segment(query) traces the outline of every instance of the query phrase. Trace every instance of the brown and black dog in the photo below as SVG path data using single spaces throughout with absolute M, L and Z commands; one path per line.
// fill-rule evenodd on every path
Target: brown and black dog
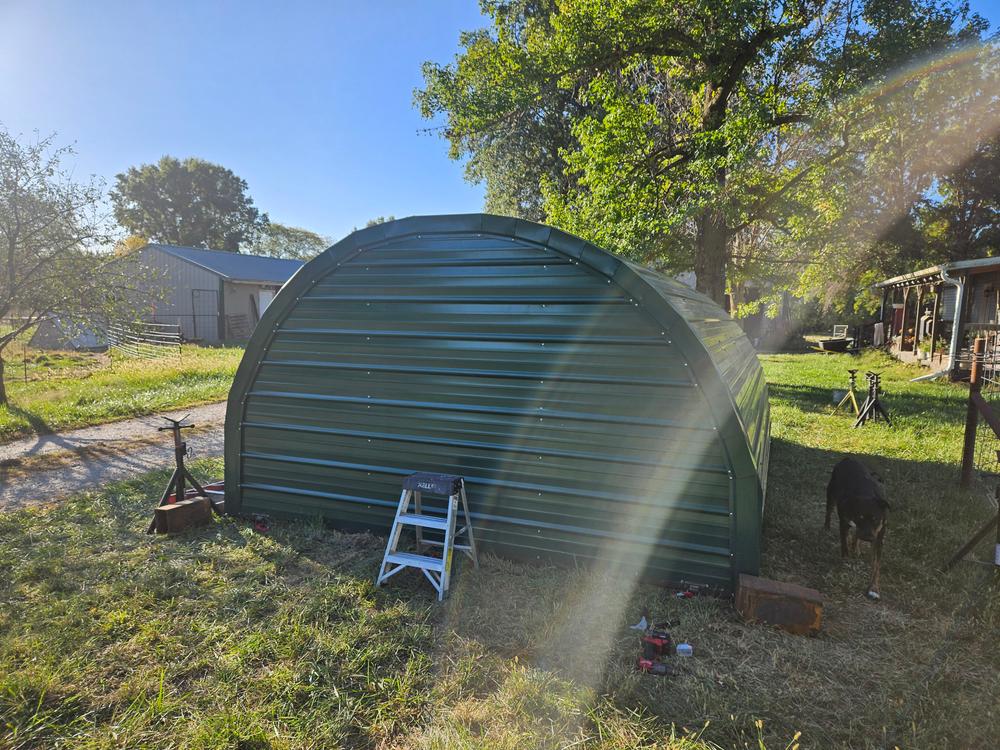
M 889 506 L 881 484 L 876 477 L 863 463 L 853 458 L 845 458 L 834 467 L 827 489 L 827 499 L 825 529 L 830 530 L 833 510 L 836 506 L 839 519 L 842 557 L 848 557 L 848 534 L 853 525 L 855 532 L 851 546 L 856 555 L 859 540 L 870 542 L 873 548 L 873 560 L 872 577 L 867 593 L 868 598 L 875 600 L 880 599 L 879 586 L 880 562 L 883 541 L 886 533 Z

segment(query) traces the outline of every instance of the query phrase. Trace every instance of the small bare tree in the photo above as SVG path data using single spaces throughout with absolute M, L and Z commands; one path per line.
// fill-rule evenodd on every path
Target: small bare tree
M 43 320 L 56 317 L 67 330 L 102 328 L 113 320 L 135 319 L 141 298 L 129 291 L 134 277 L 129 261 L 104 250 L 110 245 L 110 226 L 103 203 L 104 185 L 100 180 L 78 181 L 62 165 L 73 149 L 55 146 L 54 136 L 23 140 L 0 128 L 0 320 L 8 319 L 9 324 L 0 330 L 0 406 L 9 403 L 4 380 L 4 350 L 18 337 Z

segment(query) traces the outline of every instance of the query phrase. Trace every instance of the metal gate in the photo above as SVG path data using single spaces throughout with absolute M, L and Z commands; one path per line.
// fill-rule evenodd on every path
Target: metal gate
M 219 305 L 217 289 L 192 289 L 192 304 L 193 334 L 192 338 L 216 340 L 219 336 Z

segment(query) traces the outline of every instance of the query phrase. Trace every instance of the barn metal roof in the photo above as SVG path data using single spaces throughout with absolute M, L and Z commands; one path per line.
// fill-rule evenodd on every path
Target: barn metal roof
M 151 244 L 146 247 L 154 248 L 191 263 L 231 281 L 284 284 L 303 265 L 302 261 L 251 255 L 234 252 L 160 244 Z

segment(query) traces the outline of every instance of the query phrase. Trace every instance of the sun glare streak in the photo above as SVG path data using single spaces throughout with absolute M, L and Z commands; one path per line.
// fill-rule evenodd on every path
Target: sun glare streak
M 650 417 L 669 418 L 673 426 L 656 428 L 659 440 L 651 434 L 649 452 L 657 452 L 661 458 L 641 486 L 629 488 L 627 492 L 643 499 L 637 502 L 621 500 L 606 508 L 607 527 L 591 538 L 593 547 L 582 561 L 590 569 L 579 575 L 567 576 L 567 581 L 581 581 L 581 586 L 566 586 L 560 599 L 551 602 L 552 614 L 526 645 L 542 664 L 574 663 L 575 682 L 597 694 L 610 653 L 621 636 L 623 621 L 634 614 L 627 609 L 652 554 L 663 554 L 664 546 L 674 546 L 678 556 L 689 560 L 698 556 L 695 546 L 664 538 L 677 514 L 691 513 L 677 508 L 699 479 L 704 482 L 707 465 L 719 465 L 717 481 L 731 481 L 723 469 L 724 453 L 717 428 L 704 420 L 709 412 L 702 390 L 693 383 L 677 390 L 667 402 L 673 409 L 668 413 L 649 413 Z M 587 341 L 608 332 L 603 306 L 595 305 L 573 333 L 579 343 L 569 345 L 546 367 L 547 375 L 533 390 L 531 403 L 539 405 L 539 416 L 520 418 L 516 434 L 498 463 L 515 465 L 523 459 L 525 449 L 539 443 L 538 430 L 544 422 L 544 410 L 565 397 L 563 376 L 579 375 L 581 367 L 592 354 Z M 607 410 L 616 415 L 640 414 L 650 406 L 629 394 L 608 392 Z M 664 357 L 683 361 L 683 355 L 668 339 L 663 350 L 650 359 L 651 377 L 664 368 Z M 504 516 L 502 490 L 496 485 L 480 502 L 487 512 Z M 637 317 L 657 330 L 661 327 L 641 308 L 635 307 Z M 623 492 L 613 477 L 596 489 Z M 453 595 L 461 602 L 464 582 L 460 577 Z M 567 642 L 566 632 L 586 634 Z M 594 470 L 614 475 L 595 465 Z
M 836 106 L 842 117 L 857 119 L 868 128 L 894 129 L 900 154 L 912 159 L 911 163 L 898 165 L 913 175 L 924 175 L 924 181 L 914 180 L 896 211 L 907 211 L 926 188 L 931 176 L 957 168 L 973 154 L 977 145 L 1000 132 L 1000 51 L 993 45 L 973 44 L 905 69 Z M 881 236 L 900 216 L 898 212 L 884 211 L 877 216 L 877 222 L 872 228 L 873 236 Z M 910 129 L 903 120 L 916 104 L 921 119 Z
M 703 393 L 697 397 L 689 399 L 669 417 L 684 424 L 685 444 L 679 461 L 675 444 L 663 445 L 663 461 L 649 475 L 639 493 L 646 502 L 618 502 L 608 520 L 608 536 L 595 537 L 595 559 L 585 574 L 568 577 L 583 584 L 567 588 L 559 601 L 551 602 L 554 614 L 536 634 L 529 648 L 546 664 L 572 662 L 578 683 L 594 691 L 601 685 L 607 661 L 616 642 L 623 636 L 623 625 L 639 613 L 627 611 L 649 558 L 665 543 L 685 548 L 682 554 L 697 557 L 697 549 L 669 539 L 669 531 L 683 510 L 684 500 L 704 478 L 704 465 L 725 454 L 717 428 L 703 428 L 708 410 Z M 834 115 L 862 128 L 891 128 L 900 115 L 896 108 L 919 96 L 923 122 L 931 126 L 897 134 L 914 163 L 908 167 L 915 171 L 945 164 L 956 166 L 972 154 L 978 143 L 1000 131 L 995 47 L 972 45 L 910 67 L 835 106 Z M 558 397 L 558 375 L 572 371 L 577 350 L 571 346 L 550 368 L 553 377 L 535 386 L 534 401 L 542 405 Z M 920 195 L 914 190 L 906 200 L 879 215 L 864 237 L 846 238 L 856 242 L 875 242 Z M 501 461 L 513 460 L 516 454 L 532 443 L 539 419 L 525 418 L 520 420 L 517 435 Z M 602 327 L 598 309 L 578 331 L 582 341 Z M 486 499 L 487 506 L 500 512 L 504 499 L 496 489 Z M 568 631 L 586 634 L 580 638 L 565 638 Z M 870 183 L 857 194 L 871 194 Z M 822 157 L 822 149 L 815 150 L 817 160 Z M 609 393 L 610 399 L 627 397 Z
M 1000 51 L 996 44 L 973 43 L 910 65 L 839 101 L 810 124 L 791 128 L 782 145 L 781 159 L 792 166 L 789 179 L 800 180 L 800 191 L 793 191 L 791 199 L 804 201 L 806 210 L 781 231 L 780 258 L 775 262 L 796 277 L 800 295 L 818 295 L 827 306 L 840 296 L 863 291 L 863 273 L 880 268 L 880 248 L 923 200 L 934 195 L 938 180 L 963 166 L 975 153 L 978 145 L 1000 134 Z

